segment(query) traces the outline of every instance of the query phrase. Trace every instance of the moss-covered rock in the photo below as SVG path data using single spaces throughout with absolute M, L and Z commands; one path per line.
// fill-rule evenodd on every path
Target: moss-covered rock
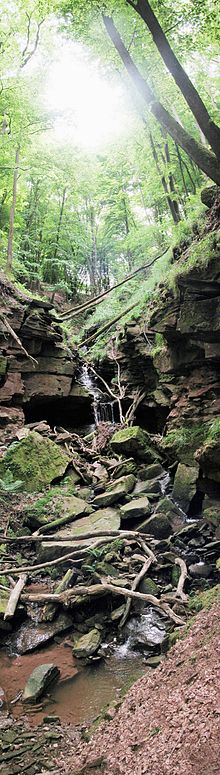
M 102 506 L 108 506 L 115 503 L 124 497 L 128 493 L 132 490 L 135 484 L 135 478 L 133 474 L 128 474 L 130 475 L 121 477 L 113 482 L 107 487 L 105 492 L 95 497 L 93 501 L 93 505 L 101 507 Z
M 154 535 L 155 538 L 160 539 L 165 539 L 169 537 L 172 532 L 172 528 L 169 520 L 166 515 L 157 513 L 148 519 L 143 522 L 138 528 L 139 532 L 148 533 Z
M 10 470 L 14 478 L 22 480 L 23 484 L 23 490 L 30 492 L 39 491 L 58 478 L 63 476 L 70 461 L 66 453 L 61 449 L 54 442 L 47 438 L 44 438 L 39 434 L 33 431 L 25 438 L 20 441 L 13 444 L 9 447 L 0 463 L 0 477 L 5 475 L 6 470 Z
M 189 506 L 192 499 L 196 492 L 196 484 L 198 477 L 199 473 L 199 469 L 198 465 L 192 466 L 187 466 L 182 463 L 180 463 L 177 468 L 175 476 L 172 494 L 172 498 L 178 503 L 184 512 L 188 513 Z
M 112 449 L 119 454 L 131 455 L 138 459 L 151 463 L 158 460 L 159 456 L 154 449 L 150 435 L 138 426 L 132 426 L 134 427 L 125 428 L 115 433 L 112 438 L 111 443 Z
M 120 514 L 122 519 L 130 520 L 132 519 L 143 518 L 150 514 L 151 509 L 149 501 L 146 496 L 142 496 L 142 497 L 134 499 L 120 508 Z
M 94 628 L 87 633 L 76 640 L 73 647 L 73 655 L 79 658 L 88 657 L 93 655 L 97 651 L 101 641 L 101 634 L 98 629 Z
M 220 482 L 220 439 L 218 439 L 207 441 L 201 448 L 197 450 L 195 455 L 195 459 L 199 464 L 205 476 L 214 481 Z
M 138 591 L 145 594 L 149 594 L 151 595 L 158 596 L 159 592 L 159 591 L 158 587 L 156 583 L 153 579 L 147 577 L 143 579 L 142 580 L 139 586 Z

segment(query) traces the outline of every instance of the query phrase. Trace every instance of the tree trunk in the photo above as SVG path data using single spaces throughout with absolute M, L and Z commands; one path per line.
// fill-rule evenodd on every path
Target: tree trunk
M 155 44 L 163 60 L 174 79 L 194 116 L 200 129 L 207 139 L 215 155 L 220 159 L 220 129 L 212 120 L 205 106 L 196 89 L 193 85 L 189 77 L 175 55 L 152 9 L 147 0 L 127 0 L 128 4 L 137 12 L 148 27 L 152 35 Z
M 204 147 L 188 134 L 188 132 L 182 127 L 177 122 L 156 98 L 154 93 L 135 65 L 130 55 L 125 47 L 113 22 L 110 17 L 103 16 L 103 20 L 106 30 L 121 58 L 132 80 L 159 124 L 164 127 L 173 139 L 188 154 L 201 170 L 218 185 L 220 185 L 220 166 L 214 154 Z
M 12 204 L 10 209 L 9 228 L 8 240 L 7 253 L 7 270 L 11 271 L 12 267 L 13 255 L 13 247 L 14 225 L 15 212 L 16 206 L 17 188 L 18 170 L 20 150 L 20 146 L 18 146 L 16 150 L 15 160 L 15 164 L 13 180 Z
M 61 229 L 63 217 L 64 210 L 66 198 L 66 193 L 67 189 L 66 186 L 63 190 L 62 198 L 61 203 L 59 218 L 57 230 L 56 241 L 54 253 L 54 259 L 56 259 L 57 255 Z
M 169 172 L 169 181 L 170 191 L 173 196 L 172 199 L 176 217 L 177 223 L 180 222 L 181 218 L 179 208 L 178 199 L 177 201 L 175 182 L 172 172 Z M 164 149 L 166 162 L 169 166 L 170 162 L 170 155 L 168 142 L 165 142 L 165 146 Z
M 161 181 L 164 191 L 166 195 L 167 203 L 171 213 L 174 222 L 176 225 L 179 221 L 179 220 L 176 215 L 176 210 L 175 212 L 174 204 L 169 194 L 168 189 L 167 183 L 165 177 L 161 172 L 156 148 L 151 131 L 150 134 L 150 141 L 152 152 L 153 157 L 156 165 L 157 171 L 161 179 Z

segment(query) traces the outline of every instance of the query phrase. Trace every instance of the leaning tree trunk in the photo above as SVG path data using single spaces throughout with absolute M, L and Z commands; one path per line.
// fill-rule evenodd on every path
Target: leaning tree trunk
M 15 165 L 13 179 L 13 183 L 12 202 L 10 210 L 9 225 L 8 243 L 7 250 L 7 270 L 11 271 L 12 267 L 13 255 L 13 248 L 14 226 L 14 222 L 16 205 L 17 191 L 18 168 L 19 164 L 20 146 L 18 146 L 16 150 L 15 161 Z
M 138 13 L 147 26 L 152 35 L 153 39 L 162 58 L 180 90 L 194 116 L 201 131 L 205 136 L 218 159 L 220 159 L 220 129 L 212 120 L 201 98 L 189 77 L 175 55 L 152 9 L 147 0 L 127 0 L 128 4 Z
M 103 15 L 103 21 L 108 34 L 111 39 L 136 87 L 160 125 L 164 127 L 173 139 L 192 159 L 202 171 L 218 185 L 220 185 L 220 163 L 218 163 L 215 154 L 206 149 L 192 137 L 188 133 L 170 114 L 156 98 L 155 94 L 141 74 L 124 45 L 114 24 L 111 18 Z
M 54 253 L 54 259 L 56 259 L 58 250 L 60 235 L 60 233 L 62 225 L 64 210 L 66 198 L 66 193 L 67 189 L 68 188 L 64 187 L 62 197 L 60 210 L 58 224 L 57 231 L 55 248 Z

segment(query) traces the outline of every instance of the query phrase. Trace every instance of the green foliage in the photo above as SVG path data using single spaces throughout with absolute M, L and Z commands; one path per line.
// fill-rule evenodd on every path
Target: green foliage
M 18 480 L 14 479 L 13 473 L 7 468 L 4 473 L 4 477 L 0 479 L 0 491 L 4 492 L 5 493 L 13 493 L 21 489 L 23 482 L 22 480 Z
M 191 612 L 198 612 L 204 609 L 209 611 L 214 603 L 220 603 L 220 584 L 204 591 L 198 593 L 189 598 L 188 607 Z

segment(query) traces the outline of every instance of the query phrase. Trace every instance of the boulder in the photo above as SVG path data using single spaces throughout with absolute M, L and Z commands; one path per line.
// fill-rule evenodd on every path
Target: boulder
M 80 658 L 92 656 L 98 649 L 101 641 L 101 634 L 99 630 L 94 628 L 84 635 L 78 638 L 75 642 L 73 648 L 73 656 Z
M 42 664 L 35 668 L 29 678 L 25 686 L 22 698 L 24 703 L 33 703 L 37 701 L 51 686 L 56 681 L 57 681 L 60 675 L 60 671 L 55 665 L 51 664 Z
M 121 499 L 128 493 L 132 490 L 135 484 L 135 478 L 133 474 L 129 474 L 128 476 L 124 476 L 118 479 L 113 482 L 107 487 L 105 492 L 95 497 L 93 501 L 93 505 L 98 506 L 107 506 L 117 502 Z
M 25 621 L 13 635 L 10 640 L 10 647 L 13 653 L 21 654 L 25 654 L 45 645 L 47 643 L 56 635 L 66 631 L 72 627 L 72 619 L 67 613 L 62 613 L 52 622 L 44 623 L 32 621 Z
M 33 505 L 26 510 L 26 523 L 32 528 L 37 528 L 43 525 L 46 525 L 55 520 L 65 518 L 66 522 L 69 522 L 84 514 L 90 509 L 86 501 L 73 495 L 65 495 L 65 491 L 61 492 L 54 496 L 48 503 L 44 505 L 45 499 L 43 498 L 38 499 Z
M 115 433 L 112 438 L 111 443 L 112 449 L 118 454 L 124 454 L 129 456 L 131 455 L 138 460 L 142 460 L 151 463 L 158 460 L 158 455 L 154 449 L 150 435 L 138 426 L 132 426 L 134 427 L 125 428 Z
M 205 562 L 199 562 L 201 563 L 197 563 L 189 565 L 188 570 L 191 576 L 197 578 L 209 578 L 213 571 L 213 570 L 212 566 L 204 563 Z
M 151 509 L 148 497 L 144 496 L 140 498 L 134 499 L 120 508 L 120 514 L 122 519 L 130 520 L 145 517 L 150 514 Z
M 66 470 L 70 461 L 66 453 L 51 440 L 43 437 L 33 430 L 27 437 L 18 442 L 12 444 L 8 449 L 0 462 L 0 477 L 4 475 L 8 468 L 16 479 L 20 479 L 23 483 L 23 490 L 29 492 L 40 491 L 47 485 L 52 483 L 56 479 L 62 477 Z
M 163 620 L 157 612 L 153 608 L 149 608 L 147 612 L 142 614 L 137 618 L 131 618 L 127 624 L 124 631 L 129 639 L 129 648 L 136 648 L 139 650 L 151 649 L 158 648 L 162 643 L 166 636 L 166 631 Z
M 184 523 L 184 516 L 181 509 L 172 501 L 170 497 L 165 496 L 161 499 L 160 499 L 154 511 L 155 515 L 158 513 L 166 515 L 168 518 L 173 530 L 176 531 L 181 529 Z
M 206 205 L 209 209 L 212 207 L 217 197 L 220 197 L 220 187 L 219 187 L 215 185 L 210 185 L 212 186 L 205 187 L 201 192 L 201 199 L 202 203 Z
M 196 484 L 198 479 L 199 471 L 199 465 L 192 466 L 188 466 L 182 463 L 179 463 L 175 476 L 173 488 L 172 493 L 172 497 L 178 504 L 184 512 L 188 513 L 189 507 L 192 499 L 196 492 Z
M 220 482 L 220 439 L 209 441 L 197 450 L 195 454 L 195 460 L 200 466 L 202 470 L 204 475 L 208 478 L 217 482 Z
M 205 495 L 203 503 L 203 516 L 206 522 L 213 526 L 217 528 L 220 526 L 220 500 L 215 499 Z
M 42 542 L 39 551 L 38 560 L 42 562 L 55 559 L 72 551 L 73 545 L 71 539 L 73 537 L 81 536 L 79 544 L 92 545 L 96 539 L 83 539 L 83 536 L 90 532 L 95 533 L 103 530 L 103 534 L 105 534 L 106 530 L 118 530 L 120 527 L 120 514 L 118 510 L 108 507 L 96 511 L 87 516 L 83 516 L 79 519 L 75 520 L 72 524 L 67 525 L 56 533 L 56 541 L 50 542 Z M 59 542 L 59 538 L 66 539 Z M 77 549 L 77 544 L 75 544 L 75 548 Z
M 160 463 L 154 463 L 149 466 L 145 467 L 144 465 L 139 472 L 140 479 L 145 481 L 148 480 L 155 479 L 155 478 L 164 476 L 165 472 Z
M 165 539 L 169 537 L 172 532 L 172 528 L 170 522 L 168 518 L 165 514 L 161 514 L 157 513 L 152 516 L 139 525 L 138 530 L 140 532 L 152 534 L 155 538 L 160 539 Z

